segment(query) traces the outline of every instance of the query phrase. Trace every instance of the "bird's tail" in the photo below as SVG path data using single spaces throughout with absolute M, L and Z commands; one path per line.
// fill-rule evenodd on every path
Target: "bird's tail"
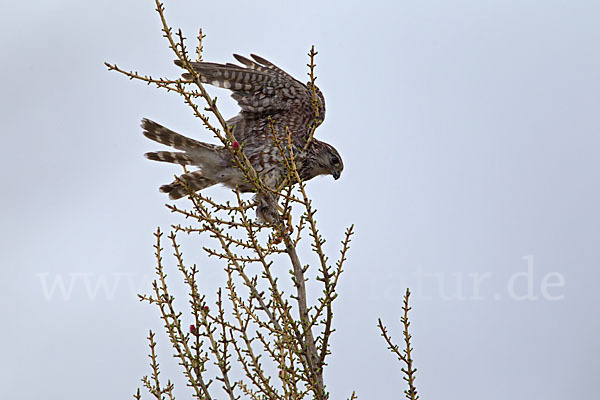
M 142 119 L 141 127 L 143 128 L 143 134 L 148 138 L 159 143 L 169 146 L 182 151 L 178 152 L 164 151 L 145 153 L 146 158 L 156 161 L 166 162 L 184 165 L 195 165 L 201 167 L 206 164 L 213 165 L 218 164 L 221 159 L 219 155 L 220 147 L 215 145 L 198 141 L 179 134 L 155 122 L 148 119 Z
M 160 152 L 151 152 L 145 153 L 145 158 L 155 161 L 165 162 L 184 165 L 193 165 L 193 161 L 191 157 L 182 152 L 158 151 Z
M 159 190 L 164 193 L 168 194 L 170 199 L 175 200 L 188 195 L 190 191 L 194 192 L 213 185 L 217 183 L 205 177 L 200 169 L 199 170 L 181 175 L 176 180 L 169 184 L 161 186 Z
M 173 131 L 151 120 L 144 118 L 140 126 L 144 129 L 143 134 L 148 138 L 159 143 L 172 147 L 178 150 L 189 150 L 193 148 L 206 146 L 206 144 L 184 136 Z

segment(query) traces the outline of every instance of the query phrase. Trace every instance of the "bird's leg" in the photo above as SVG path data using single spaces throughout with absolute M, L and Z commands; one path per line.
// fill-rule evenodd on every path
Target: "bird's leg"
M 273 244 L 278 244 L 282 242 L 284 236 L 292 234 L 294 230 L 292 216 L 290 210 L 287 213 L 278 203 L 278 197 L 280 196 L 270 193 L 260 193 L 255 196 L 256 212 L 257 217 L 260 222 L 273 224 L 274 230 L 274 236 L 272 240 Z M 287 221 L 282 221 L 280 215 L 286 217 Z
M 270 194 L 258 194 L 255 196 L 256 210 L 256 214 L 259 222 L 264 223 L 274 223 L 277 219 L 277 206 L 276 199 Z
M 287 219 L 286 230 L 288 234 L 292 234 L 294 232 L 293 223 L 291 212 L 290 211 L 287 215 Z M 285 210 L 279 205 L 278 204 L 278 209 L 281 214 L 284 215 Z

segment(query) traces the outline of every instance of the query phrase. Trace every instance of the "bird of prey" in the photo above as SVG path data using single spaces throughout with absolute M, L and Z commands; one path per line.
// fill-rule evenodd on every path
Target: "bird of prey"
M 287 145 L 287 129 L 291 137 L 296 163 L 300 177 L 305 181 L 320 175 L 332 175 L 337 181 L 343 169 L 343 162 L 338 152 L 333 146 L 313 138 L 305 150 L 305 146 L 314 124 L 320 125 L 325 116 L 325 102 L 321 91 L 315 87 L 317 106 L 316 111 L 311 83 L 304 84 L 262 57 L 251 55 L 252 60 L 239 55 L 233 55 L 242 66 L 230 63 L 222 64 L 206 62 L 196 62 L 190 63 L 200 78 L 201 82 L 230 90 L 241 109 L 237 115 L 227 121 L 238 144 L 264 183 L 271 188 L 276 188 L 288 174 L 281 152 L 274 143 L 271 122 L 278 138 Z M 185 181 L 194 192 L 219 183 L 246 192 L 254 191 L 254 186 L 244 178 L 243 172 L 235 167 L 230 153 L 222 146 L 205 143 L 183 136 L 149 119 L 143 119 L 141 124 L 145 137 L 174 148 L 179 152 L 163 151 L 146 153 L 147 159 L 198 167 L 195 171 L 184 174 L 171 183 L 160 187 L 160 191 L 169 194 L 170 199 L 178 199 L 188 194 L 186 187 L 180 182 Z M 183 79 L 193 79 L 189 73 L 183 73 Z M 182 66 L 181 62 L 175 61 L 177 65 Z

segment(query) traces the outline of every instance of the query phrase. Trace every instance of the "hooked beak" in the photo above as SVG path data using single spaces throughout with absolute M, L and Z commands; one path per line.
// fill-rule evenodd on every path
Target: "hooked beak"
M 333 177 L 336 181 L 337 180 L 340 178 L 340 173 L 339 171 L 334 169 L 332 172 Z

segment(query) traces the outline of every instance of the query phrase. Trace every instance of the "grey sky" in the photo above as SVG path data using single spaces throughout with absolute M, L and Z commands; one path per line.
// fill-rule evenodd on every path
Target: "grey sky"
M 308 184 L 331 255 L 335 256 L 345 227 L 354 222 L 357 229 L 335 311 L 337 322 L 327 380 L 333 398 L 346 398 L 355 389 L 361 399 L 400 398 L 404 389 L 399 364 L 387 351 L 375 327 L 380 316 L 399 340 L 401 295 L 407 285 L 414 289 L 412 319 L 418 387 L 423 399 L 533 399 L 596 398 L 600 326 L 598 283 L 600 276 L 599 158 L 600 144 L 600 4 L 593 1 L 488 1 L 250 2 L 169 1 L 166 5 L 169 22 L 193 38 L 201 25 L 206 34 L 204 59 L 231 63 L 231 53 L 260 54 L 305 81 L 307 52 L 312 43 L 319 50 L 317 76 L 327 101 L 327 117 L 316 135 L 338 147 L 346 166 L 342 179 L 320 178 Z M 0 105 L 2 123 L 0 260 L 3 272 L 0 288 L 3 320 L 0 336 L 0 399 L 94 399 L 129 398 L 147 370 L 147 329 L 161 329 L 156 310 L 131 298 L 134 291 L 153 275 L 152 232 L 179 220 L 162 206 L 167 199 L 156 190 L 179 169 L 145 160 L 141 154 L 157 148 L 140 134 L 139 119 L 150 117 L 182 133 L 210 139 L 179 98 L 106 71 L 103 61 L 157 76 L 178 76 L 151 1 L 63 1 L 3 2 L 0 23 L 2 49 Z M 59 277 L 74 285 L 67 301 L 58 290 L 46 301 L 43 284 Z M 163 334 L 159 335 L 164 374 L 179 376 Z M 90 300 L 86 280 L 93 286 L 102 277 L 115 286 L 114 296 L 100 292 Z M 214 89 L 226 117 L 238 111 L 225 91 Z M 218 264 L 205 264 L 205 288 L 218 281 Z M 528 294 L 526 271 L 532 271 L 532 299 L 518 300 Z M 191 262 L 199 253 L 191 241 L 186 252 Z M 210 193 L 225 199 L 228 191 L 217 187 Z M 179 398 L 187 398 L 181 384 Z M 481 280 L 476 292 L 472 281 Z

